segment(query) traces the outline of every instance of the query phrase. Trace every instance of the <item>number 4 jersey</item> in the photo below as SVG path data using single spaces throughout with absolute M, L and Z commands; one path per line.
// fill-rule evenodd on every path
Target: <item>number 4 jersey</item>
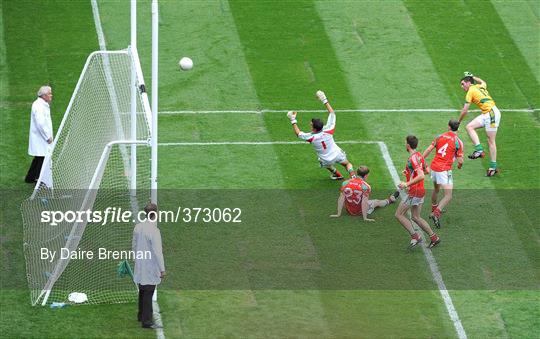
M 456 157 L 463 157 L 463 143 L 459 138 L 456 133 L 449 131 L 445 133 L 438 136 L 431 144 L 436 148 L 436 153 L 434 158 L 431 164 L 431 168 L 433 171 L 440 172 L 444 171 L 451 170 Z

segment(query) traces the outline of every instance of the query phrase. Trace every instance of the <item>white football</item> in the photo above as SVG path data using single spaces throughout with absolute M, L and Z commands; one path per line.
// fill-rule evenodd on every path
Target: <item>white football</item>
M 188 57 L 182 57 L 179 62 L 179 65 L 181 69 L 185 71 L 190 70 L 193 68 L 193 60 Z

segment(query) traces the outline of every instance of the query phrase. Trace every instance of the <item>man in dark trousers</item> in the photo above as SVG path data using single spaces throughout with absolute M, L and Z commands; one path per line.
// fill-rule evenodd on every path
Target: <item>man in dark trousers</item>
M 145 253 L 150 255 L 134 256 L 137 258 L 142 257 L 142 259 L 135 259 L 134 274 L 134 282 L 139 286 L 138 315 L 138 320 L 141 321 L 143 328 L 153 329 L 158 327 L 153 321 L 153 316 L 152 298 L 156 287 L 165 276 L 165 271 L 164 260 L 162 250 L 162 243 L 160 231 L 157 226 L 157 204 L 150 203 L 145 206 L 146 220 L 141 222 L 136 225 L 133 232 L 132 249 L 135 253 Z
M 52 90 L 50 86 L 42 86 L 38 91 L 37 96 L 39 97 L 32 103 L 29 137 L 29 141 L 28 154 L 34 157 L 30 167 L 25 178 L 25 182 L 30 183 L 35 183 L 39 178 L 44 159 L 48 151 L 49 145 L 53 143 L 53 131 L 50 110 L 50 104 L 52 100 Z

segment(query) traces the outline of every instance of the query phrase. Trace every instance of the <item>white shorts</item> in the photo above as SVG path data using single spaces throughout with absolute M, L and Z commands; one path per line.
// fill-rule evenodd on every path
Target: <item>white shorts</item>
M 319 157 L 318 160 L 320 164 L 321 167 L 328 167 L 333 165 L 336 163 L 341 163 L 347 161 L 347 157 L 345 152 L 342 150 L 340 150 L 337 154 L 336 156 L 329 160 L 324 160 Z
M 368 200 L 368 209 L 367 214 L 369 215 L 373 213 L 375 209 L 374 202 L 373 200 Z
M 452 170 L 443 171 L 439 172 L 431 170 L 431 177 L 432 181 L 436 184 L 447 185 L 453 185 L 453 181 Z
M 473 121 L 477 122 L 483 126 L 484 126 L 485 130 L 488 131 L 497 131 L 497 130 L 499 126 L 501 117 L 501 113 L 500 112 L 496 106 L 493 106 L 491 111 L 488 113 L 481 114 L 474 119 Z
M 423 204 L 424 200 L 424 197 L 412 197 L 402 192 L 401 194 L 403 203 L 406 205 L 411 206 L 415 206 Z

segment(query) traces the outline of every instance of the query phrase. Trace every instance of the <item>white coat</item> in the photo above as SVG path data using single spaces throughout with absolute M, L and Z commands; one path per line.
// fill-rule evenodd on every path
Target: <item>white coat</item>
M 155 222 L 145 221 L 136 225 L 134 229 L 132 241 L 132 250 L 135 255 L 150 252 L 150 256 L 143 259 L 135 259 L 134 274 L 133 278 L 135 283 L 143 285 L 158 285 L 161 281 L 161 272 L 165 271 L 164 260 L 162 250 L 162 241 L 160 231 Z
M 40 97 L 38 97 L 32 105 L 29 138 L 28 154 L 32 156 L 45 156 L 47 153 L 50 146 L 47 141 L 48 140 L 53 137 L 53 131 L 49 105 L 45 100 Z

